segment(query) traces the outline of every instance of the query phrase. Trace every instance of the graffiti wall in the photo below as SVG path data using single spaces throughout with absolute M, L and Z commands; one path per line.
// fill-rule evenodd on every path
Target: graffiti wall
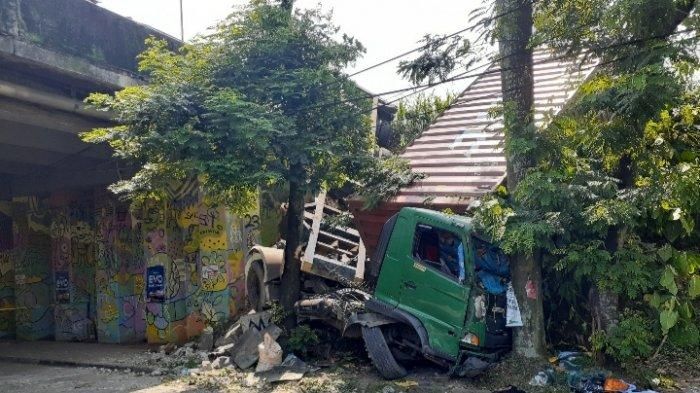
M 142 341 L 145 336 L 145 263 L 142 253 L 143 238 L 139 228 L 134 228 L 128 204 L 118 202 L 105 192 L 96 196 L 96 230 L 95 235 L 97 260 L 96 275 L 97 316 L 97 334 L 99 342 L 122 343 Z
M 225 208 L 212 203 L 200 193 L 196 180 L 174 188 L 171 200 L 151 204 L 131 211 L 128 204 L 120 202 L 104 190 L 93 193 L 55 193 L 46 199 L 18 198 L 12 204 L 12 244 L 0 249 L 0 337 L 13 337 L 29 340 L 52 338 L 58 340 L 124 343 L 147 340 L 153 343 L 186 341 L 198 335 L 205 326 L 223 323 L 240 312 L 243 303 L 245 251 L 259 240 L 260 220 L 257 210 L 238 218 Z
M 15 323 L 14 268 L 12 258 L 12 248 L 13 241 L 11 211 L 11 202 L 0 202 L 0 339 L 4 339 L 14 338 L 15 332 Z
M 36 340 L 54 337 L 53 290 L 53 273 L 51 263 L 52 244 L 50 234 L 50 225 L 51 221 L 49 212 L 41 208 L 39 199 L 33 197 L 14 200 L 12 213 L 13 223 L 13 250 L 12 254 L 14 269 L 15 318 L 16 338 L 26 340 Z
M 93 195 L 60 193 L 52 195 L 47 202 L 47 209 L 50 216 L 51 262 L 53 274 L 53 288 L 55 339 L 61 341 L 86 341 L 95 339 L 95 323 L 97 311 L 95 286 L 96 256 L 94 202 Z
M 259 217 L 256 211 L 241 217 L 235 217 L 224 208 L 211 203 L 199 193 L 196 187 L 195 186 L 175 194 L 171 202 L 146 207 L 139 221 L 144 237 L 144 254 L 147 261 L 146 276 L 146 307 L 147 337 L 149 342 L 185 341 L 199 334 L 205 326 L 222 323 L 238 313 L 243 302 L 244 289 L 243 284 L 245 250 L 257 241 L 259 234 Z

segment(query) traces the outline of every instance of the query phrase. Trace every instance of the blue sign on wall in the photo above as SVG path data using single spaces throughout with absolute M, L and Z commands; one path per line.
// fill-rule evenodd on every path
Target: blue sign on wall
M 70 283 L 69 272 L 63 271 L 56 271 L 55 274 L 55 283 L 56 301 L 59 303 L 70 303 Z
M 164 266 L 153 266 L 147 268 L 147 296 L 150 301 L 163 301 L 165 296 L 164 290 L 165 288 L 165 277 Z

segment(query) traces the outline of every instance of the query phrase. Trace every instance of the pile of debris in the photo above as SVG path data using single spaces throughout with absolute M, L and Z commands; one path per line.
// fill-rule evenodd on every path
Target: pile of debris
M 567 385 L 573 392 L 582 393 L 658 393 L 652 390 L 638 389 L 635 385 L 618 378 L 613 377 L 608 370 L 593 369 L 586 367 L 590 360 L 587 354 L 573 351 L 563 351 L 556 356 L 550 359 L 552 367 L 540 372 L 532 378 L 529 384 L 533 386 L 562 385 Z
M 222 335 L 215 339 L 212 327 L 204 329 L 197 342 L 190 342 L 178 348 L 175 344 L 167 344 L 160 347 L 158 352 L 152 355 L 151 362 L 157 368 L 153 375 L 174 374 L 183 376 L 196 375 L 215 370 L 235 370 L 246 371 L 251 370 L 245 380 L 246 384 L 250 386 L 266 382 L 277 382 L 298 380 L 313 369 L 293 354 L 288 354 L 286 358 L 282 358 L 283 352 L 281 347 L 276 341 L 282 333 L 281 329 L 271 321 L 270 312 L 252 312 L 241 317 Z

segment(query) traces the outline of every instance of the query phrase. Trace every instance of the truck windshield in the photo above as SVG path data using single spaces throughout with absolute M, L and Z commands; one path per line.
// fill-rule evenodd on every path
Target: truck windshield
M 440 271 L 454 279 L 463 282 L 465 280 L 464 249 L 463 243 L 459 236 L 450 231 L 423 224 L 419 224 L 416 228 L 413 247 L 413 256 L 420 262 L 432 268 Z

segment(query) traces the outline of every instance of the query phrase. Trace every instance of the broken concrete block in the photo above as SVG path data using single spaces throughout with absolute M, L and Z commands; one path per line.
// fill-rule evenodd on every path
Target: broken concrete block
M 272 324 L 260 331 L 255 328 L 248 329 L 230 351 L 234 362 L 239 368 L 246 369 L 253 366 L 258 360 L 258 346 L 263 340 L 264 334 L 268 334 L 275 340 L 281 335 L 282 331 L 280 328 L 273 324 Z
M 159 351 L 167 355 L 171 354 L 173 352 L 177 349 L 177 345 L 173 343 L 168 343 L 164 345 L 162 345 L 159 349 Z
M 271 314 L 267 311 L 263 311 L 265 312 L 250 313 L 243 316 L 237 322 L 241 327 L 243 334 L 252 327 L 258 329 L 256 330 L 261 330 L 271 325 Z
M 279 366 L 276 366 L 267 371 L 256 373 L 252 376 L 248 376 L 247 382 L 256 382 L 263 381 L 271 383 L 279 382 L 294 381 L 302 379 L 307 372 L 313 371 L 307 364 L 293 354 L 289 354 Z
M 233 344 L 229 344 L 216 347 L 213 351 L 208 354 L 208 358 L 211 360 L 221 356 L 233 356 L 233 355 L 232 351 L 235 346 L 235 344 L 231 343 Z
M 230 327 L 224 335 L 220 337 L 216 340 L 215 345 L 218 347 L 234 343 L 239 339 L 243 332 L 241 325 L 237 322 Z
M 232 349 L 233 360 L 236 365 L 243 370 L 251 367 L 258 361 L 258 346 L 261 341 L 262 343 L 262 334 L 257 329 L 249 329 L 241 338 Z
M 221 356 L 212 361 L 211 363 L 211 367 L 215 370 L 225 368 L 231 366 L 232 364 L 231 358 L 227 356 Z
M 202 332 L 199 338 L 198 349 L 204 351 L 211 351 L 213 347 L 214 341 L 213 333 L 213 329 L 211 326 L 207 326 Z

